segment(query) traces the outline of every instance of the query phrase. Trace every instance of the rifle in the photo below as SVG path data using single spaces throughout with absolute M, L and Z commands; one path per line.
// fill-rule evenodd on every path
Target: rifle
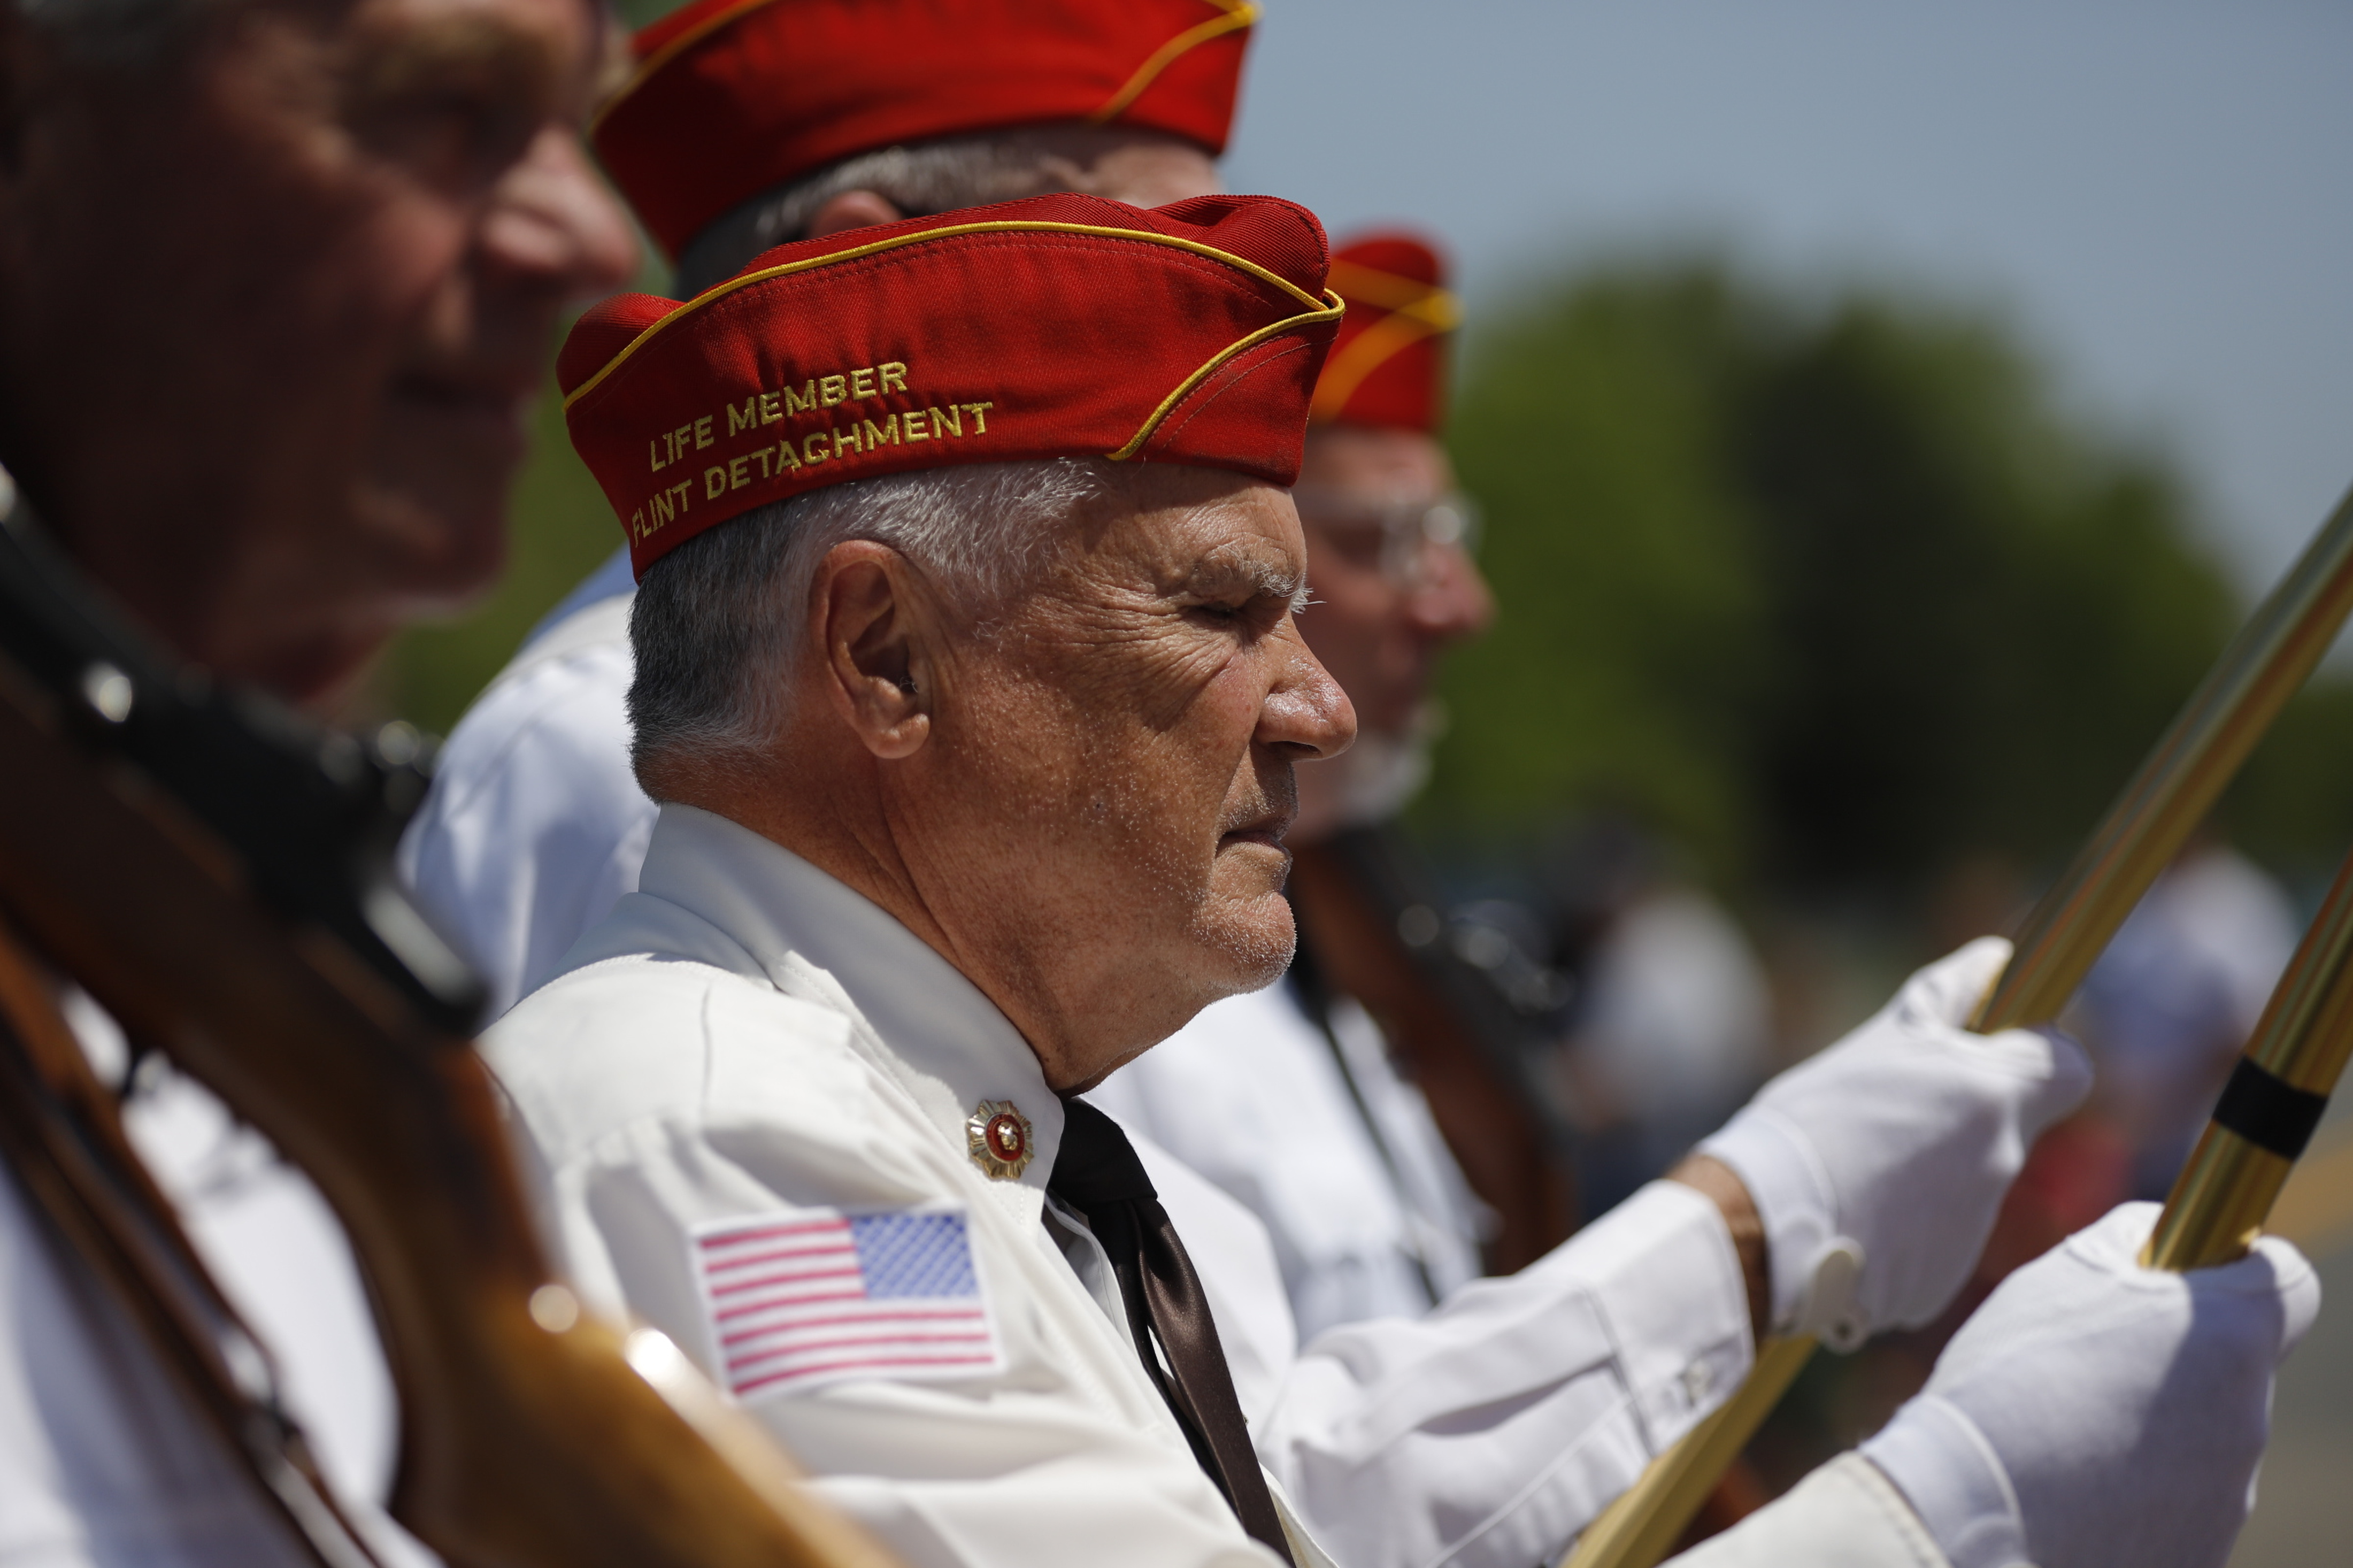
M 790 1462 L 659 1333 L 593 1319 L 552 1276 L 506 1149 L 491 1078 L 468 1040 L 480 992 L 392 880 L 389 853 L 423 779 L 398 757 L 316 727 L 260 696 L 215 683 L 156 653 L 92 595 L 17 503 L 0 522 L 0 875 L 1 1148 L 61 1236 L 109 1282 L 322 1559 L 355 1562 L 300 1450 L 225 1361 L 236 1327 L 127 1146 L 47 996 L 43 971 L 82 986 L 140 1045 L 162 1050 L 307 1172 L 343 1223 L 365 1281 L 402 1406 L 402 1447 L 392 1513 L 457 1568 L 891 1568 L 887 1553 L 801 1488 Z
M 2353 857 L 2348 857 L 2273 994 L 2201 1136 L 2169 1194 L 2142 1260 L 2145 1267 L 2177 1271 L 2225 1264 L 2243 1257 L 2263 1227 L 2297 1159 L 2302 1155 L 2353 1052 Z
M 2204 818 L 2283 707 L 2311 674 L 2353 610 L 2353 493 L 2348 493 L 2211 668 L 2074 858 L 2025 921 L 2011 960 L 1970 1018 L 1970 1028 L 1989 1032 L 2054 1020 L 2135 906 Z M 2275 994 L 2232 1086 L 2258 1100 L 2269 1143 L 2233 1126 L 2230 1092 L 2169 1201 L 2153 1245 L 2158 1267 L 2185 1268 L 2230 1260 L 2267 1211 L 2309 1124 L 2344 1064 L 2353 996 L 2353 883 L 2342 879 Z M 1657 1459 L 1587 1531 L 1563 1560 L 1562 1568 L 1651 1568 L 1679 1537 L 1708 1491 L 1810 1357 L 1816 1342 L 1804 1335 L 1766 1342 L 1747 1379 L 1724 1405 Z

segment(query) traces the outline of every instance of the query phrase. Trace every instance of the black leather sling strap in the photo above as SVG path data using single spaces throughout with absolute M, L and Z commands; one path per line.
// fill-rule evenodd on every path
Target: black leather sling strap
M 1204 1471 L 1219 1488 L 1248 1533 L 1290 1563 L 1291 1552 L 1249 1436 L 1205 1296 L 1181 1242 L 1125 1133 L 1109 1117 L 1083 1100 L 1068 1100 L 1061 1143 L 1048 1191 L 1083 1216 L 1112 1263 L 1141 1363 L 1185 1432 Z

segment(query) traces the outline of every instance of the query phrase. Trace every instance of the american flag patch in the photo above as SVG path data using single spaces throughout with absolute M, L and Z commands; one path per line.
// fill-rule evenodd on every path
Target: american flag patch
M 852 1377 L 944 1378 L 979 1375 L 999 1365 L 998 1347 L 976 1271 L 965 1212 L 953 1210 L 854 1214 L 815 1210 L 701 1226 L 693 1234 L 695 1269 L 726 1385 L 736 1397 Z

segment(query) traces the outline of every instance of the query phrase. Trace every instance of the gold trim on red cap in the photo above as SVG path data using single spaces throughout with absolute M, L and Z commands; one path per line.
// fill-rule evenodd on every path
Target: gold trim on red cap
M 679 55 L 716 31 L 752 12 L 774 4 L 778 0 L 743 0 L 738 4 L 726 6 L 667 42 L 638 64 L 625 83 L 601 103 L 590 116 L 587 132 L 592 141 L 607 118 L 625 100 Z
M 1129 441 L 1106 456 L 1112 461 L 1124 461 L 1135 455 L 1172 410 L 1205 379 L 1233 357 L 1261 342 L 1293 328 L 1324 321 L 1336 321 L 1345 313 L 1345 302 L 1335 293 L 1327 289 L 1321 308 L 1263 327 L 1228 346 L 1198 369 L 1167 395 Z
M 1215 38 L 1254 26 L 1263 15 L 1261 7 L 1251 0 L 1206 0 L 1223 14 L 1189 28 L 1166 42 L 1145 61 L 1113 97 L 1086 118 L 1098 124 L 1114 120 L 1141 96 L 1157 77 L 1184 54 Z
M 1115 119 L 1134 102 L 1172 63 L 1193 49 L 1218 37 L 1254 26 L 1263 15 L 1256 0 L 1204 0 L 1222 14 L 1180 33 L 1155 50 L 1104 105 L 1085 117 L 1092 123 L 1104 123 Z M 593 140 L 606 119 L 645 83 L 680 56 L 715 31 L 778 0 L 740 0 L 739 4 L 728 5 L 670 40 L 636 65 L 627 80 L 596 108 L 589 118 L 588 133 Z
M 1265 336 L 1302 322 L 1337 319 L 1345 308 L 1335 293 L 1318 299 L 1285 278 L 1245 258 L 1176 236 L 1104 226 L 1018 220 L 991 220 L 923 229 L 736 276 L 712 287 L 646 327 L 592 375 L 564 397 L 566 411 L 653 338 L 693 312 L 735 290 L 765 281 L 938 239 L 986 233 L 1050 233 L 1081 235 L 1158 244 L 1218 260 L 1279 288 L 1310 307 L 1309 311 L 1258 331 L 1236 343 L 1196 372 L 1122 451 L 1129 451 L 1150 433 L 1178 396 L 1226 359 Z
M 1461 322 L 1458 297 L 1443 288 L 1350 261 L 1334 260 L 1327 282 L 1341 295 L 1389 311 L 1344 345 L 1326 364 L 1310 405 L 1310 420 L 1334 418 L 1375 370 L 1414 342 L 1455 330 Z
M 1327 283 L 1345 297 L 1388 310 L 1421 310 L 1439 320 L 1437 330 L 1449 331 L 1459 325 L 1460 314 L 1456 297 L 1441 286 L 1366 265 L 1339 255 L 1332 259 Z

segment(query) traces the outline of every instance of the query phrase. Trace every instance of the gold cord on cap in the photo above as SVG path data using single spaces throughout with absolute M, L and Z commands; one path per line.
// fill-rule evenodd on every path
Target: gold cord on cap
M 1086 118 L 1099 125 L 1117 118 L 1178 58 L 1212 39 L 1253 26 L 1261 16 L 1261 7 L 1250 0 L 1206 0 L 1222 14 L 1187 29 L 1165 43 L 1143 63 L 1113 97 Z

